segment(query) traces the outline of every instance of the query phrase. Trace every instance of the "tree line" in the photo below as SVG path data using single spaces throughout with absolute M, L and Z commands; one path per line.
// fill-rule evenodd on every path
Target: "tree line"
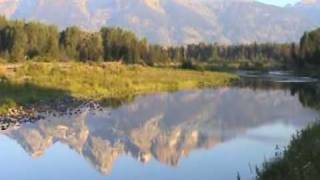
M 300 45 L 300 56 L 301 62 L 299 62 L 303 65 L 307 64 L 316 65 L 320 65 L 320 28 L 313 31 L 304 33 L 303 37 L 301 38 Z
M 36 59 L 40 57 L 48 57 L 48 59 L 57 59 L 61 61 L 77 60 L 86 62 L 91 61 L 121 61 L 132 64 L 137 63 L 141 63 L 149 65 L 164 64 L 176 64 L 204 62 L 245 60 L 246 61 L 276 61 L 285 64 L 300 64 L 308 63 L 319 64 L 320 50 L 320 30 L 304 34 L 301 40 L 300 44 L 291 43 L 285 44 L 279 44 L 269 43 L 259 44 L 255 43 L 243 45 L 230 45 L 208 44 L 202 43 L 183 46 L 162 46 L 148 43 L 146 39 L 140 39 L 132 32 L 118 28 L 103 27 L 97 32 L 92 32 L 84 31 L 77 27 L 70 27 L 60 32 L 56 26 L 48 25 L 37 22 L 30 22 L 15 20 L 8 20 L 4 17 L 0 17 L 0 57 L 12 62 L 18 62 Z

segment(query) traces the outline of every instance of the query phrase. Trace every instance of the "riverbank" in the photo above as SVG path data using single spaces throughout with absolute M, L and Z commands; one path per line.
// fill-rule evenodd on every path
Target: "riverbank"
M 257 180 L 283 180 L 287 179 L 294 180 L 299 180 L 303 179 L 310 180 L 317 180 L 320 176 L 320 124 L 318 123 L 313 125 L 312 125 L 298 133 L 296 136 L 294 136 L 290 144 L 285 151 L 280 153 L 277 157 L 269 162 L 264 163 L 263 167 L 258 173 Z
M 26 63 L 15 65 L 8 64 L 0 65 L 0 75 L 1 79 L 0 88 L 0 114 L 6 113 L 9 109 L 22 106 L 23 107 L 28 106 L 42 102 L 42 103 L 51 102 L 67 98 L 76 99 L 80 101 L 85 100 L 93 100 L 97 101 L 110 98 L 119 98 L 132 96 L 141 94 L 164 91 L 172 91 L 205 87 L 226 86 L 239 77 L 230 73 L 210 72 L 204 72 L 166 68 L 155 68 L 136 65 L 124 65 L 120 63 L 102 63 L 90 64 L 70 62 L 71 63 Z

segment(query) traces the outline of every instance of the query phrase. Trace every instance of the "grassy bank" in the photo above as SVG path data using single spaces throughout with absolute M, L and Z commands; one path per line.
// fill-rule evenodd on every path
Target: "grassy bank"
M 5 111 L 10 107 L 19 105 L 23 106 L 41 101 L 48 101 L 62 97 L 68 96 L 80 99 L 89 99 L 100 100 L 106 98 L 116 98 L 152 92 L 165 91 L 173 91 L 181 89 L 189 89 L 193 88 L 223 86 L 228 85 L 233 79 L 238 78 L 234 75 L 225 73 L 209 72 L 203 72 L 184 70 L 146 67 L 135 65 L 123 65 L 119 63 L 97 64 L 67 63 L 26 63 L 17 65 L 0 65 L 0 75 L 1 79 L 0 88 L 0 113 Z
M 300 132 L 295 136 L 293 138 L 290 144 L 287 149 L 281 155 L 270 162 L 264 163 L 263 167 L 258 174 L 257 180 L 318 180 L 320 176 L 320 124 L 316 124 L 311 126 Z

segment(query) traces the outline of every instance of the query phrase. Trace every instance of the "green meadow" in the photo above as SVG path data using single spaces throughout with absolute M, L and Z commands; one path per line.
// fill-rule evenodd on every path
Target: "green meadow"
M 27 106 L 41 102 L 44 103 L 59 99 L 66 97 L 70 97 L 83 100 L 101 100 L 109 98 L 119 98 L 154 92 L 169 91 L 174 91 L 184 89 L 190 89 L 208 87 L 226 86 L 239 77 L 228 73 L 199 71 L 185 70 L 169 68 L 161 68 L 147 67 L 139 65 L 126 65 L 119 63 L 96 63 L 92 64 L 71 62 L 67 63 L 51 63 L 29 62 L 21 64 L 6 64 L 0 65 L 0 76 L 1 80 L 0 85 L 0 112 L 4 113 L 10 108 L 18 106 Z

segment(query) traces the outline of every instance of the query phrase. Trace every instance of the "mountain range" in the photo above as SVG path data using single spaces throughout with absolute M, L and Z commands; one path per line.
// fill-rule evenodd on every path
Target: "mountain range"
M 304 32 L 315 28 L 320 25 L 320 0 L 304 0 L 294 5 L 290 5 L 283 7 L 274 6 L 261 3 L 254 0 L 133 0 L 34 0 L 0 0 L 0 13 L 12 19 L 18 19 L 35 20 L 57 25 L 62 29 L 68 26 L 75 25 L 79 26 L 88 30 L 96 30 L 103 26 L 116 26 L 131 30 L 138 34 L 141 37 L 146 37 L 151 43 L 170 44 L 184 44 L 202 42 L 216 42 L 224 44 L 239 43 L 264 42 L 287 42 L 298 41 Z

